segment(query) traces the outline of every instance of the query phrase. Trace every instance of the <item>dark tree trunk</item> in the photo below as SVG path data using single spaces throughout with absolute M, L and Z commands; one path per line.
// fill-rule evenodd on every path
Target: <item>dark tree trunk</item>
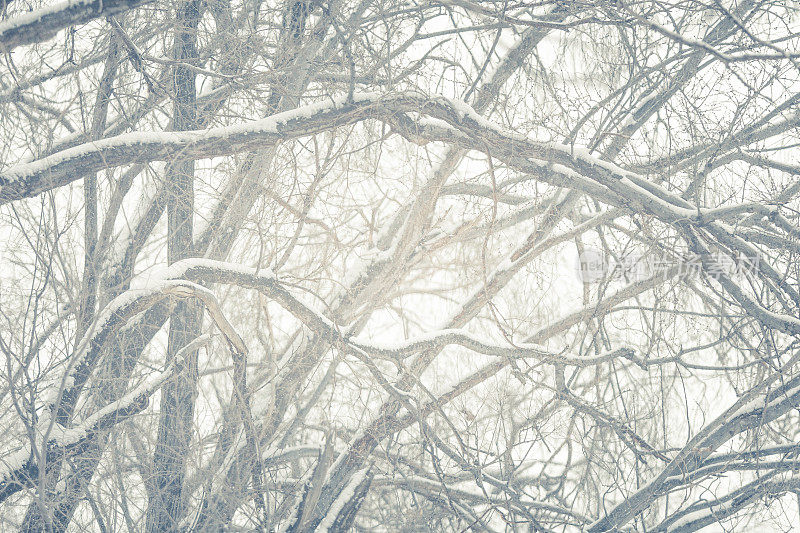
M 187 457 L 191 440 L 197 377 L 197 352 L 189 353 L 179 364 L 176 377 L 164 386 L 162 391 L 160 420 L 153 461 L 153 470 L 155 494 L 149 503 L 146 530 L 150 532 L 176 531 L 184 510 L 182 492 Z M 169 190 L 167 202 L 168 224 L 167 254 L 169 263 L 193 256 L 193 198 L 194 160 L 182 160 L 169 165 L 165 176 Z M 189 68 L 176 66 L 174 73 L 175 104 L 173 121 L 175 130 L 195 129 L 197 119 L 195 73 Z M 168 358 L 172 359 L 179 350 L 198 335 L 202 320 L 201 309 L 195 302 L 180 301 L 171 315 L 168 343 Z M 191 63 L 196 57 L 196 32 L 200 17 L 201 1 L 193 0 L 181 6 L 176 20 L 174 55 L 176 61 Z

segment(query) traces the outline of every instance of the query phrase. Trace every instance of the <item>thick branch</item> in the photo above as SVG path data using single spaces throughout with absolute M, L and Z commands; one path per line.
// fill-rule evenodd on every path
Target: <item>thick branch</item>
M 19 16 L 0 24 L 0 51 L 7 53 L 19 46 L 42 42 L 51 38 L 61 30 L 70 26 L 85 23 L 100 17 L 111 16 L 140 6 L 148 3 L 153 0 L 70 0 Z

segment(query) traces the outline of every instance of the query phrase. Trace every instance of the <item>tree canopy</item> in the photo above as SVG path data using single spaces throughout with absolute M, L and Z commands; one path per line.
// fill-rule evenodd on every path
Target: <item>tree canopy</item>
M 741 0 L 548 0 L 529 2 L 486 0 L 169 0 L 4 0 L 0 7 L 0 457 L 0 529 L 27 531 L 673 531 L 720 530 L 787 531 L 800 528 L 800 168 L 800 10 L 793 2 Z

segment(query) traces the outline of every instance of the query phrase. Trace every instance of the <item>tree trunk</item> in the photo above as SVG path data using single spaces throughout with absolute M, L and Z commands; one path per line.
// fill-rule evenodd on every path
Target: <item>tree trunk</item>
M 185 507 L 181 495 L 192 430 L 197 378 L 197 352 L 193 352 L 179 362 L 176 377 L 163 387 L 160 420 L 153 460 L 155 496 L 149 503 L 146 530 L 150 532 L 172 531 L 176 530 Z M 182 160 L 168 166 L 166 177 L 170 189 L 167 202 L 168 222 L 167 255 L 170 264 L 193 255 L 193 191 L 194 160 Z M 173 120 L 175 130 L 195 129 L 197 116 L 195 74 L 190 68 L 176 66 L 174 72 L 175 103 Z M 180 301 L 171 315 L 167 358 L 172 359 L 177 352 L 198 335 L 202 320 L 201 309 L 194 301 Z M 174 55 L 176 61 L 190 63 L 196 56 L 196 32 L 200 17 L 201 1 L 193 0 L 181 6 L 176 20 Z

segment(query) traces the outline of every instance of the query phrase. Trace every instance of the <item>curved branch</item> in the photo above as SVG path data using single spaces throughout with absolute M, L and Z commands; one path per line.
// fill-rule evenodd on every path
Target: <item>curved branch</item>
M 97 18 L 110 16 L 130 10 L 153 1 L 154 0 L 69 0 L 64 2 L 28 13 L 14 18 L 0 24 L 0 51 L 7 53 L 19 46 L 42 42 L 51 38 L 61 30 L 70 26 L 85 23 Z

